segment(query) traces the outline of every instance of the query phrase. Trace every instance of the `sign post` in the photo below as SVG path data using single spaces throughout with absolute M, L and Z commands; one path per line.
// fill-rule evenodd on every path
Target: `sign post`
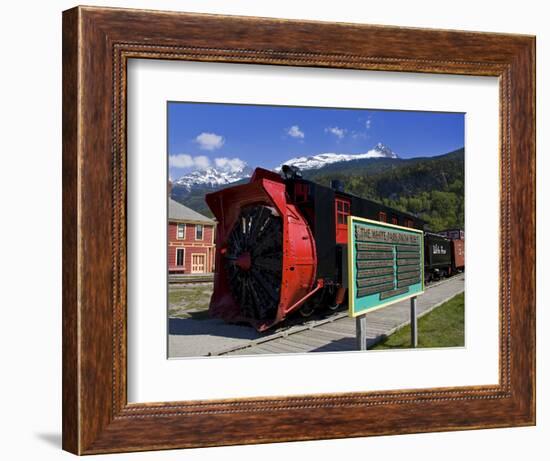
M 361 315 L 356 318 L 356 328 L 357 350 L 367 350 L 367 343 L 366 320 L 366 315 Z
M 411 347 L 416 348 L 418 345 L 417 321 L 417 297 L 415 296 L 410 299 L 410 314 L 411 318 L 410 322 L 411 328 Z
M 414 348 L 417 344 L 416 298 L 424 292 L 424 252 L 423 231 L 348 215 L 348 275 L 349 315 L 356 318 L 357 342 L 358 350 L 366 350 L 366 314 L 373 311 L 407 299 L 411 299 L 410 309 L 411 321 L 411 341 Z

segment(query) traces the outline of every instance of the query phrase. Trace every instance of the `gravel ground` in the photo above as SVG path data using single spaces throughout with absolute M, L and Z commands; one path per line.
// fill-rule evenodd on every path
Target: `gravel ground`
M 207 356 L 221 351 L 246 345 L 250 340 L 277 335 L 283 328 L 296 328 L 292 321 L 277 329 L 260 334 L 251 326 L 226 324 L 223 320 L 208 318 L 206 289 L 202 283 L 202 288 L 185 285 L 188 295 L 197 297 L 194 301 L 179 299 L 187 294 L 175 289 L 170 291 L 170 298 L 174 300 L 169 307 L 174 313 L 169 320 L 169 358 L 179 358 Z M 324 352 L 340 350 L 355 350 L 355 319 L 344 316 L 330 325 L 332 338 L 321 332 L 329 327 L 324 325 L 317 335 L 315 329 L 287 337 L 298 341 L 301 337 L 312 336 L 315 341 L 308 341 L 308 351 Z M 383 334 L 388 334 L 408 320 L 410 302 L 408 300 L 367 314 L 367 336 L 370 345 Z M 432 285 L 418 300 L 418 313 L 423 314 L 450 297 L 464 291 L 464 275 Z M 253 353 L 304 352 L 304 348 L 293 351 L 286 338 L 272 340 L 268 346 L 257 347 Z M 251 349 L 234 352 L 237 354 L 250 353 Z M 316 323 L 319 318 L 311 318 L 307 322 Z M 298 319 L 300 324 L 304 324 L 303 319 Z

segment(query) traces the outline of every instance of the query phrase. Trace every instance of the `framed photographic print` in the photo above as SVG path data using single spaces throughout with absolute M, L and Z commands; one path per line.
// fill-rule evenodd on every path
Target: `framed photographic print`
M 535 39 L 527 36 L 85 7 L 77 7 L 63 13 L 63 447 L 71 453 L 85 454 L 528 425 L 535 424 Z

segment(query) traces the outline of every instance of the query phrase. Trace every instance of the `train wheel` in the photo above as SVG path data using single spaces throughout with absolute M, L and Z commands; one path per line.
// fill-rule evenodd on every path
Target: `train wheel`
M 307 303 L 300 307 L 299 312 L 300 313 L 302 317 L 307 318 L 311 316 L 315 310 L 313 306 L 311 304 Z
M 333 312 L 338 310 L 343 305 L 345 298 L 346 290 L 342 286 L 337 288 L 332 288 L 327 294 L 325 305 L 327 306 L 328 310 Z
M 282 269 L 282 223 L 281 219 L 273 208 L 263 205 L 252 205 L 242 209 L 240 214 L 227 240 L 227 251 L 224 257 L 228 280 L 231 292 L 245 317 L 263 321 L 273 319 L 276 314 L 279 301 Z

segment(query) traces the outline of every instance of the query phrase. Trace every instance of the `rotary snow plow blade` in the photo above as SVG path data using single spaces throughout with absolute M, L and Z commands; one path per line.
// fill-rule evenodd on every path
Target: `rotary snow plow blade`
M 276 173 L 257 168 L 248 184 L 231 187 L 206 195 L 206 201 L 218 221 L 216 240 L 216 251 L 214 287 L 209 310 L 210 315 L 232 323 L 245 322 L 262 331 L 281 321 L 291 312 L 298 309 L 311 292 L 315 281 L 316 267 L 315 243 L 307 222 L 293 204 L 287 202 L 285 183 Z

